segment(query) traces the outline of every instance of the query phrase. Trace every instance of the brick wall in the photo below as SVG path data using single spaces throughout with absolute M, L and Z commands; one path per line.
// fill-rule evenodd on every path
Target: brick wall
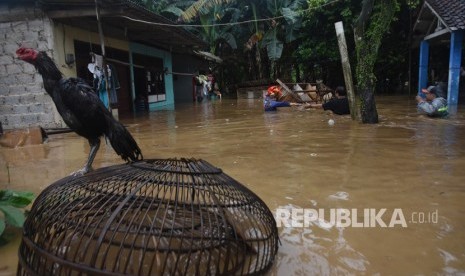
M 33 66 L 16 58 L 15 51 L 20 46 L 32 47 L 42 51 L 46 51 L 51 55 L 53 52 L 53 36 L 52 25 L 49 19 L 43 15 L 40 11 L 31 7 L 22 7 L 0 4 L 0 120 L 4 129 L 16 129 L 34 126 L 40 126 L 46 128 L 52 128 L 64 126 L 60 117 L 56 110 L 51 98 L 47 95 L 43 87 L 42 77 L 38 74 Z M 20 17 L 23 21 L 17 21 Z

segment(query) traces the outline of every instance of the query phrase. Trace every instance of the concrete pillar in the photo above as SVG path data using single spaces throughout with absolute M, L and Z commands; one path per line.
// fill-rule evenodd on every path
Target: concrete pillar
M 418 95 L 421 95 L 421 90 L 427 86 L 428 78 L 428 73 L 429 53 L 429 42 L 425 40 L 421 42 L 420 46 L 419 67 L 419 74 L 418 91 Z
M 448 99 L 447 97 L 448 105 L 448 110 L 450 114 L 454 114 L 457 112 L 458 96 L 459 85 L 460 75 L 461 59 L 462 51 L 462 45 L 464 30 L 458 30 L 451 33 L 450 50 L 449 70 L 448 87 Z

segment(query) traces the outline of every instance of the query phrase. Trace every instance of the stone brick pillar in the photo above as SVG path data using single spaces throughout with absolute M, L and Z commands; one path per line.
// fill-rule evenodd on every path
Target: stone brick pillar
M 39 10 L 31 6 L 29 7 L 10 4 L 0 4 L 0 121 L 5 129 L 17 129 L 38 126 L 49 128 L 62 127 L 64 125 L 51 99 L 46 93 L 43 87 L 42 77 L 38 74 L 33 66 L 16 58 L 15 50 L 20 46 L 32 47 L 53 54 L 53 29 L 51 21 Z

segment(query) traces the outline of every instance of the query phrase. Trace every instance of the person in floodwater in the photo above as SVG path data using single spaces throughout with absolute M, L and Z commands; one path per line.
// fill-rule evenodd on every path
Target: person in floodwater
M 330 110 L 334 113 L 338 115 L 343 115 L 350 114 L 349 102 L 346 96 L 347 94 L 345 88 L 342 86 L 338 86 L 335 91 L 335 98 L 328 101 L 328 102 L 321 104 L 310 104 L 305 106 L 305 108 L 322 108 L 325 110 Z
M 280 87 L 276 86 L 272 86 L 268 88 L 266 95 L 264 99 L 264 110 L 267 111 L 276 111 L 278 107 L 284 107 L 297 106 L 302 104 L 284 101 L 280 101 L 276 100 L 279 99 L 281 95 Z
M 429 86 L 428 88 L 420 90 L 422 94 L 417 95 L 416 98 L 418 104 L 417 106 L 419 111 L 431 117 L 443 117 L 448 114 L 447 109 L 447 100 L 443 97 L 442 92 L 437 86 Z
M 201 103 L 208 93 L 208 89 L 206 88 L 207 84 L 207 76 L 201 73 L 196 74 L 193 78 L 195 85 L 195 91 L 194 100 Z

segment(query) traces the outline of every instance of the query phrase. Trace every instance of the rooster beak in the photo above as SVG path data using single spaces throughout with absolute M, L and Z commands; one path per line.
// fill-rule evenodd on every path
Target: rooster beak
M 21 58 L 27 53 L 27 49 L 26 49 L 22 47 L 16 50 L 16 55 L 19 57 L 17 58 Z
M 16 54 L 19 56 L 20 55 L 24 52 L 24 48 L 20 48 L 16 50 Z

